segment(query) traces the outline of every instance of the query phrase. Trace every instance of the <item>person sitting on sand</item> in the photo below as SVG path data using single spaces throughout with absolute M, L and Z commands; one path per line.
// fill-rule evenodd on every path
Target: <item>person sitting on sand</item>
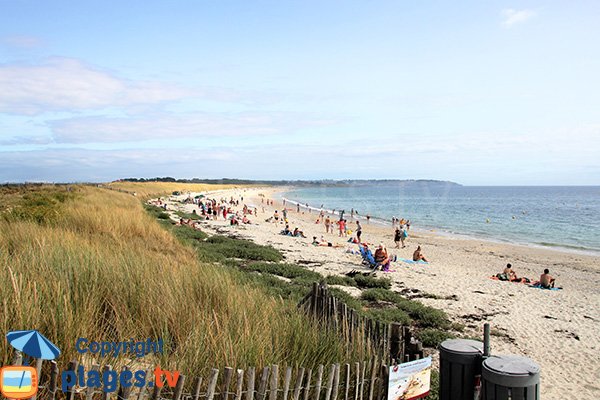
M 243 224 L 251 224 L 251 222 L 244 214 L 242 221 Z
M 389 256 L 388 255 L 387 250 L 383 245 L 383 243 L 380 243 L 377 249 L 374 254 L 374 258 L 377 265 L 374 269 L 376 269 L 380 266 L 382 267 L 382 271 L 386 271 L 389 270 L 390 262 Z
M 555 282 L 555 278 L 550 275 L 549 273 L 549 269 L 544 269 L 544 273 L 540 276 L 540 281 L 539 279 L 540 286 L 547 289 L 554 288 Z
M 419 245 L 413 254 L 413 261 L 421 261 L 428 262 L 428 261 L 424 256 L 421 251 L 421 246 Z
M 273 217 L 276 223 L 279 221 L 279 215 L 277 210 L 275 210 Z
M 302 230 L 301 232 L 297 226 L 293 231 L 292 236 L 297 237 L 306 237 L 303 232 Z
M 509 263 L 508 263 L 503 271 L 503 273 L 509 281 L 515 281 L 519 280 L 517 277 L 516 272 L 512 269 L 512 265 Z

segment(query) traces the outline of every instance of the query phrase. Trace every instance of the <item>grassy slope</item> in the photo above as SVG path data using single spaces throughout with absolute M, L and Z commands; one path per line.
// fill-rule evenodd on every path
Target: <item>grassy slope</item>
M 220 185 L 198 184 L 185 183 L 167 182 L 146 182 L 142 183 L 134 182 L 113 182 L 105 185 L 106 187 L 127 192 L 133 193 L 142 198 L 163 194 L 170 194 L 175 191 L 180 191 L 201 192 L 210 190 L 212 191 L 216 190 L 238 188 L 238 185 Z
M 349 352 L 331 333 L 317 330 L 295 311 L 293 303 L 276 299 L 249 285 L 239 285 L 227 268 L 200 262 L 192 249 L 183 245 L 144 211 L 139 199 L 124 193 L 91 187 L 73 186 L 69 192 L 65 186 L 0 188 L 0 297 L 2 301 L 1 332 L 19 329 L 39 329 L 64 351 L 59 360 L 63 365 L 76 356 L 74 344 L 78 336 L 93 340 L 123 340 L 163 336 L 172 350 L 161 360 L 146 360 L 179 369 L 188 374 L 200 373 L 211 367 L 228 365 L 239 367 L 269 363 L 314 365 L 334 360 L 345 361 L 362 357 L 361 353 Z M 0 361 L 6 365 L 12 354 L 5 341 L 0 341 Z M 159 191 L 185 190 L 182 185 L 160 184 Z M 158 188 L 137 186 L 135 191 L 142 196 L 149 195 Z M 115 367 L 120 363 L 108 360 Z

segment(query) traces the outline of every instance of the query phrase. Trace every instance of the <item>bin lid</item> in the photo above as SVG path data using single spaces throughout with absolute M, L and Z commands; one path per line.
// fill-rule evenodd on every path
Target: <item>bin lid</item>
M 540 367 L 533 361 L 526 357 L 511 355 L 498 355 L 485 359 L 482 365 L 482 375 L 483 379 L 505 387 L 527 387 L 539 384 L 540 374 Z
M 511 355 L 500 355 L 498 356 L 493 356 L 484 360 L 483 365 L 489 370 L 499 374 L 510 375 L 534 375 L 540 373 L 540 367 L 532 360 L 526 357 Z
M 483 343 L 479 341 L 467 339 L 447 339 L 440 344 L 440 350 L 446 352 L 465 355 L 483 354 Z

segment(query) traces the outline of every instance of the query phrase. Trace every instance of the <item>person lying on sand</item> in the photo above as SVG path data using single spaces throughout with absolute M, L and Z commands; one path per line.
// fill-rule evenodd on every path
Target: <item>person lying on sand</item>
M 319 239 L 318 241 L 316 236 L 314 236 L 313 239 L 312 245 L 326 247 L 335 247 L 333 248 L 343 247 L 343 246 L 331 243 L 332 242 L 327 242 L 322 236 L 319 242 Z
M 550 289 L 548 288 L 554 288 L 555 284 L 555 278 L 550 275 L 549 273 L 549 269 L 544 269 L 544 273 L 540 276 L 539 284 L 544 288 Z
M 419 245 L 413 254 L 413 261 L 419 261 L 421 260 L 425 262 L 429 262 L 428 261 L 424 256 L 421 251 L 421 245 L 420 247 Z

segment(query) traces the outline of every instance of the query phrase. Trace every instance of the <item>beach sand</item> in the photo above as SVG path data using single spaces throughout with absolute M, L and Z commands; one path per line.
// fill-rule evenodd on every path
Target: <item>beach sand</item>
M 600 257 L 515 245 L 438 235 L 428 232 L 416 232 L 413 225 L 404 249 L 394 249 L 393 228 L 361 221 L 363 228 L 362 240 L 373 244 L 384 243 L 391 254 L 410 259 L 417 245 L 421 245 L 424 255 L 431 261 L 427 265 L 396 262 L 392 264 L 393 272 L 376 274 L 392 278 L 393 290 L 412 289 L 436 295 L 440 298 L 416 298 L 423 303 L 446 311 L 453 321 L 466 325 L 465 335 L 481 337 L 484 322 L 490 322 L 492 329 L 492 354 L 518 354 L 531 358 L 541 366 L 541 395 L 547 399 L 600 399 Z M 288 261 L 315 261 L 310 268 L 325 275 L 343 274 L 353 269 L 368 271 L 361 264 L 360 256 L 347 253 L 346 248 L 358 249 L 336 234 L 326 234 L 324 225 L 315 223 L 319 212 L 302 210 L 297 214 L 295 205 L 287 205 L 290 229 L 297 227 L 307 235 L 306 239 L 278 235 L 284 226 L 264 221 L 277 209 L 281 213 L 283 206 L 277 195 L 277 189 L 269 188 L 226 190 L 211 196 L 215 198 L 244 197 L 244 204 L 257 206 L 259 215 L 250 217 L 254 224 L 231 228 L 222 218 L 203 224 L 203 230 L 225 234 L 230 232 L 261 244 L 269 244 L 282 251 Z M 509 261 L 518 275 L 537 280 L 545 267 L 549 268 L 562 290 L 552 291 L 532 288 L 522 284 L 490 280 L 490 276 L 500 272 Z M 312 236 L 323 236 L 330 242 L 341 244 L 343 248 L 318 247 L 311 245 Z M 259 194 L 276 201 L 274 206 L 263 205 Z M 196 206 L 170 203 L 169 208 L 181 207 L 190 212 Z M 356 225 L 347 214 L 349 229 Z

